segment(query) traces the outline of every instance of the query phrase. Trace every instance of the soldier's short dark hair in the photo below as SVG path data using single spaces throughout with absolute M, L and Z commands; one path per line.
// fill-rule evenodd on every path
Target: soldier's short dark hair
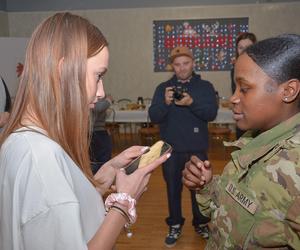
M 279 36 L 262 40 L 251 46 L 246 49 L 245 52 L 265 73 L 277 83 L 280 84 L 287 81 L 291 79 L 296 79 L 300 80 L 300 35 L 292 34 L 285 34 Z

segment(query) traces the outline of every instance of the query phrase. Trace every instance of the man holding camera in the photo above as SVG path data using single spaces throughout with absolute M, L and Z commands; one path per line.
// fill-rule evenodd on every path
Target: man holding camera
M 182 171 L 186 162 L 190 159 L 191 155 L 196 155 L 202 160 L 207 160 L 208 140 L 208 122 L 214 120 L 217 114 L 218 107 L 214 87 L 210 82 L 201 79 L 200 75 L 194 73 L 194 60 L 193 55 L 190 49 L 186 47 L 176 47 L 171 52 L 170 60 L 174 71 L 172 78 L 167 81 L 162 83 L 156 88 L 149 111 L 149 115 L 153 123 L 158 123 L 160 127 L 160 133 L 161 139 L 167 142 L 174 148 L 171 157 L 163 164 L 163 175 L 167 185 L 169 216 L 165 219 L 169 227 L 169 232 L 165 240 L 166 246 L 171 247 L 175 245 L 177 240 L 181 234 L 181 230 L 185 220 L 182 214 L 181 204 L 182 182 Z M 200 234 L 203 238 L 208 238 L 208 229 L 207 227 L 208 219 L 201 214 L 198 207 L 195 196 L 195 191 L 191 191 L 191 195 L 193 218 L 192 223 L 196 232 Z

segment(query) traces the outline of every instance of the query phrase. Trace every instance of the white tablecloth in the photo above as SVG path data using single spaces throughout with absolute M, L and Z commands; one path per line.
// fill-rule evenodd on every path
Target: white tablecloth
M 129 123 L 145 123 L 150 120 L 148 120 L 148 110 L 117 110 L 113 111 L 108 111 L 109 113 L 107 117 L 106 118 L 106 122 L 110 122 Z
M 129 123 L 144 123 L 149 122 L 148 111 L 149 110 L 117 110 L 113 109 L 115 110 L 110 110 L 106 119 L 106 122 L 110 122 Z M 230 124 L 234 124 L 235 122 L 232 117 L 232 112 L 230 109 L 226 108 L 219 108 L 218 113 L 216 118 L 212 123 Z

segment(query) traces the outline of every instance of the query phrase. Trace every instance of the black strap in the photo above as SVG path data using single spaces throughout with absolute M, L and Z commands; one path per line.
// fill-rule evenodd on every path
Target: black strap
M 9 112 L 11 108 L 11 99 L 10 94 L 8 90 L 7 86 L 3 78 L 1 76 L 1 79 L 3 83 L 5 89 L 6 99 L 5 110 L 3 111 L 8 112 Z

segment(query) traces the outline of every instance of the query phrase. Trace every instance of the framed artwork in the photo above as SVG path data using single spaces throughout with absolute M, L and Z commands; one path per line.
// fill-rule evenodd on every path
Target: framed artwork
M 248 31 L 248 24 L 249 20 L 246 16 L 245 18 L 228 18 L 208 19 L 186 20 L 163 20 L 153 21 L 153 40 L 154 62 L 154 72 L 163 72 L 172 70 L 169 59 L 169 56 L 172 49 L 178 46 L 184 46 L 189 47 L 192 51 L 195 59 L 196 71 L 225 71 L 230 70 L 232 61 L 235 56 L 235 44 L 236 38 L 240 33 Z

